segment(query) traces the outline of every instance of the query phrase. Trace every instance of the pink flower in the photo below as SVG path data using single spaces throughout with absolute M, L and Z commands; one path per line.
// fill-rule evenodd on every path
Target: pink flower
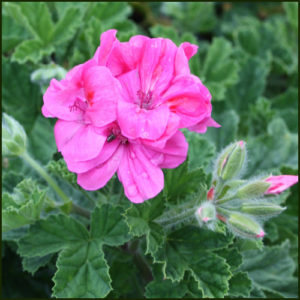
M 152 39 L 142 36 L 132 37 L 128 43 L 121 43 L 115 38 L 116 30 L 109 30 L 101 35 L 101 44 L 92 59 L 70 70 L 64 79 L 60 81 L 53 79 L 44 96 L 42 111 L 45 117 L 58 117 L 54 130 L 57 147 L 62 154 L 70 171 L 78 174 L 77 183 L 87 190 L 96 190 L 102 188 L 116 172 L 124 187 L 125 194 L 132 202 L 140 203 L 155 196 L 163 189 L 164 183 L 162 168 L 174 168 L 181 164 L 186 158 L 188 146 L 184 136 L 178 129 L 186 127 L 199 132 L 205 132 L 208 126 L 220 127 L 211 117 L 210 93 L 197 77 L 190 74 L 187 60 L 197 52 L 197 46 L 185 42 L 178 47 L 167 39 Z
M 290 175 L 282 175 L 278 176 L 271 176 L 264 180 L 267 182 L 271 183 L 271 185 L 266 192 L 266 194 L 278 194 L 290 187 L 298 182 L 298 176 Z
M 114 78 L 108 68 L 101 66 L 97 66 L 93 59 L 84 64 L 77 66 L 68 72 L 65 79 L 59 82 L 53 78 L 44 96 L 43 114 L 47 117 L 55 117 L 59 119 L 54 128 L 55 137 L 58 149 L 62 154 L 70 171 L 78 173 L 78 184 L 88 190 L 96 190 L 102 188 L 116 171 L 120 180 L 123 184 L 126 196 L 133 202 L 139 203 L 155 196 L 162 190 L 164 183 L 162 168 L 175 168 L 186 159 L 188 145 L 183 134 L 177 130 L 177 122 L 172 118 L 160 138 L 150 144 L 148 140 L 138 139 L 133 140 L 122 135 L 119 125 L 116 121 L 117 115 L 117 104 L 121 96 L 121 86 L 118 80 Z
M 170 121 L 178 123 L 178 128 L 187 128 L 204 134 L 208 126 L 221 127 L 211 117 L 211 96 L 208 90 L 196 76 L 190 74 L 188 61 L 197 51 L 197 46 L 186 42 L 177 47 L 171 40 L 160 38 L 150 38 L 143 36 L 134 36 L 127 42 L 121 43 L 116 38 L 116 30 L 110 30 L 101 34 L 101 44 L 95 54 L 94 58 L 99 64 L 107 66 L 120 82 L 123 88 L 122 98 L 118 103 L 118 121 L 123 135 L 132 138 L 144 138 L 150 140 L 156 140 L 161 136 Z

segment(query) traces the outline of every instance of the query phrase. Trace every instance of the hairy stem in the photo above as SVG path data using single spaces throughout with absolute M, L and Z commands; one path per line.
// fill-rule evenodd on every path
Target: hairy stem
M 64 205 L 69 213 L 72 209 L 72 211 L 78 214 L 88 218 L 90 217 L 90 213 L 86 210 L 78 206 L 72 202 L 69 198 L 57 184 L 53 179 L 39 163 L 35 160 L 26 152 L 24 152 L 21 157 L 48 183 L 53 189 L 61 199 L 64 203 Z

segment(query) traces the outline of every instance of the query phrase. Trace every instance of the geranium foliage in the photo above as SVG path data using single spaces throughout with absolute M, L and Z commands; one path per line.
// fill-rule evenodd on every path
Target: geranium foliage
M 298 2 L 279 3 L 113 2 L 3 2 L 2 7 L 2 164 L 2 238 L 3 298 L 168 298 L 238 298 L 243 297 L 274 298 L 296 298 L 298 294 L 298 186 L 293 186 L 298 170 Z M 53 112 L 41 111 L 51 79 L 62 80 L 70 69 L 91 59 L 99 46 L 100 35 L 111 29 L 117 30 L 117 41 L 126 42 L 133 36 L 170 39 L 175 45 L 163 44 L 165 48 L 170 47 L 173 56 L 183 42 L 198 46 L 198 52 L 188 61 L 191 73 L 198 77 L 211 94 L 212 117 L 221 127 L 211 127 L 203 134 L 187 130 L 194 124 L 176 128 L 181 151 L 175 168 L 170 161 L 146 177 L 159 175 L 161 180 L 159 188 L 154 187 L 158 178 L 149 178 L 154 192 L 143 198 L 130 196 L 125 174 L 112 172 L 100 189 L 89 191 L 89 186 L 99 186 L 88 175 L 80 185 L 80 168 L 85 168 L 84 159 L 59 147 L 53 130 L 55 123 Z M 117 80 L 102 66 L 85 74 L 87 87 L 94 84 L 92 77 L 102 78 L 98 88 L 111 94 L 114 102 L 121 95 L 107 87 L 109 80 L 117 91 Z M 132 131 L 135 120 L 125 113 L 117 120 L 123 127 L 123 133 L 150 145 L 138 126 Z M 146 161 L 159 157 L 152 148 L 145 153 L 136 144 L 128 155 L 137 155 L 148 173 Z M 106 143 L 114 147 L 115 127 Z M 147 92 L 138 97 L 144 101 L 148 106 Z M 104 114 L 99 122 L 110 118 L 110 114 Z M 110 65 L 117 62 L 112 54 Z M 182 70 L 178 66 L 172 76 Z M 146 55 L 143 63 L 149 67 Z M 68 171 L 73 167 L 78 175 Z

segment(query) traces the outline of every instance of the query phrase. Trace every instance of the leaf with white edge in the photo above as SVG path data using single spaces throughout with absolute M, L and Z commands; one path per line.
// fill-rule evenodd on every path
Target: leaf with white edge
M 95 241 L 83 243 L 81 242 L 75 243 L 70 247 L 62 251 L 59 255 L 57 263 L 57 267 L 58 269 L 53 279 L 55 284 L 53 288 L 53 296 L 60 298 L 102 298 L 106 296 L 111 289 L 111 280 L 109 274 L 109 268 L 104 257 L 104 254 L 99 244 Z
M 186 130 L 185 129 L 184 133 L 189 144 L 188 161 L 189 169 L 192 170 L 196 169 L 201 167 L 205 169 L 211 167 L 211 161 L 215 154 L 216 149 L 213 143 L 196 133 Z
M 174 281 L 178 281 L 182 279 L 186 270 L 188 270 L 191 264 L 198 261 L 199 257 L 209 255 L 209 250 L 215 250 L 224 248 L 232 242 L 232 236 L 230 235 L 225 236 L 221 234 L 191 226 L 187 226 L 170 233 L 167 237 L 164 245 L 154 256 L 156 262 L 162 262 L 164 265 L 163 269 L 165 277 Z
M 235 248 L 224 248 L 215 252 L 219 256 L 223 257 L 230 266 L 232 272 L 233 269 L 234 270 L 239 267 L 242 263 L 242 256 L 240 252 Z
M 181 282 L 177 283 L 178 282 L 172 282 L 172 281 L 168 279 L 162 280 L 164 279 L 157 279 L 152 281 L 146 286 L 146 290 L 145 294 L 146 298 L 180 298 L 182 299 L 187 292 L 187 288 L 185 284 Z
M 16 186 L 14 190 L 13 194 L 4 193 L 2 197 L 3 202 L 2 205 L 2 229 L 4 232 L 21 227 L 25 225 L 31 224 L 38 220 L 41 214 L 45 199 L 45 191 L 40 190 L 34 181 L 30 179 L 25 179 Z
M 264 251 L 250 250 L 242 253 L 243 255 L 243 263 L 241 267 L 241 271 L 246 271 L 251 279 L 256 285 L 260 289 L 263 291 L 268 291 L 278 293 L 286 297 L 297 297 L 298 292 L 297 287 L 294 283 L 296 279 L 293 275 L 295 268 L 295 264 L 289 253 L 289 242 L 287 241 L 279 246 L 265 247 Z
M 49 55 L 53 52 L 54 52 L 54 47 L 51 45 L 47 46 L 47 47 L 43 46 L 42 42 L 38 40 L 26 40 L 21 43 L 17 46 L 13 55 L 12 56 L 12 61 L 15 61 L 21 64 L 28 62 L 36 63 L 41 60 L 44 56 Z
M 249 278 L 246 272 L 238 272 L 232 276 L 229 281 L 229 290 L 228 295 L 231 297 L 249 297 L 252 286 L 252 282 Z
M 99 207 L 96 207 L 92 215 L 91 226 L 91 237 L 96 240 L 103 244 L 114 246 L 119 246 L 130 240 L 129 229 L 122 215 L 122 211 L 121 207 L 114 207 L 108 204 L 104 204 Z
M 165 233 L 162 227 L 153 220 L 160 216 L 164 208 L 164 204 L 161 196 L 158 196 L 151 200 L 152 201 L 147 201 L 139 205 L 131 205 L 131 207 L 126 210 L 125 215 L 126 222 L 130 229 L 130 233 L 135 236 L 139 237 L 146 234 L 146 250 L 145 254 L 151 253 L 149 254 L 153 255 L 162 245 L 165 237 Z
M 146 235 L 146 239 L 147 247 L 145 254 L 151 254 L 152 256 L 157 252 L 159 248 L 161 248 L 164 242 L 165 236 L 165 232 L 161 226 L 154 222 L 150 222 L 152 223 L 149 223 L 149 229 Z
M 65 215 L 59 214 L 61 215 L 50 215 L 47 219 L 41 220 L 33 225 L 30 229 L 27 235 L 22 238 L 18 241 L 19 250 L 19 254 L 24 257 L 43 256 L 48 254 L 57 252 L 64 248 L 69 247 L 76 243 L 88 240 L 89 236 L 88 232 L 83 225 L 78 222 L 74 219 Z
M 34 275 L 37 270 L 42 267 L 46 265 L 51 259 L 53 255 L 51 254 L 47 254 L 49 255 L 44 256 L 26 257 L 22 259 L 22 264 L 23 270 L 28 272 Z
M 228 291 L 229 287 L 228 282 L 231 276 L 230 268 L 224 259 L 215 254 L 214 254 L 207 251 L 203 253 L 199 253 L 199 258 L 192 262 L 190 261 L 189 269 L 190 269 L 194 278 L 198 283 L 199 288 L 203 291 L 203 297 L 214 298 L 220 298 L 224 296 Z

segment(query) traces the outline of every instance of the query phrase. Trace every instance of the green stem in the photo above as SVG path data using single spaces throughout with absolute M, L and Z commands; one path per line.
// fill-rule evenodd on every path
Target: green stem
M 167 216 L 163 216 L 155 221 L 163 226 L 168 226 L 177 223 L 183 222 L 188 218 L 192 217 L 194 214 L 196 210 L 195 206 L 187 209 L 181 213 L 169 216 L 168 217 L 168 213 L 166 214 Z
M 45 180 L 55 191 L 58 194 L 65 204 L 71 203 L 70 199 L 68 197 L 60 188 L 56 183 L 48 174 L 42 166 L 37 162 L 26 152 L 23 155 L 22 153 L 22 158 L 33 168 L 42 176 Z

